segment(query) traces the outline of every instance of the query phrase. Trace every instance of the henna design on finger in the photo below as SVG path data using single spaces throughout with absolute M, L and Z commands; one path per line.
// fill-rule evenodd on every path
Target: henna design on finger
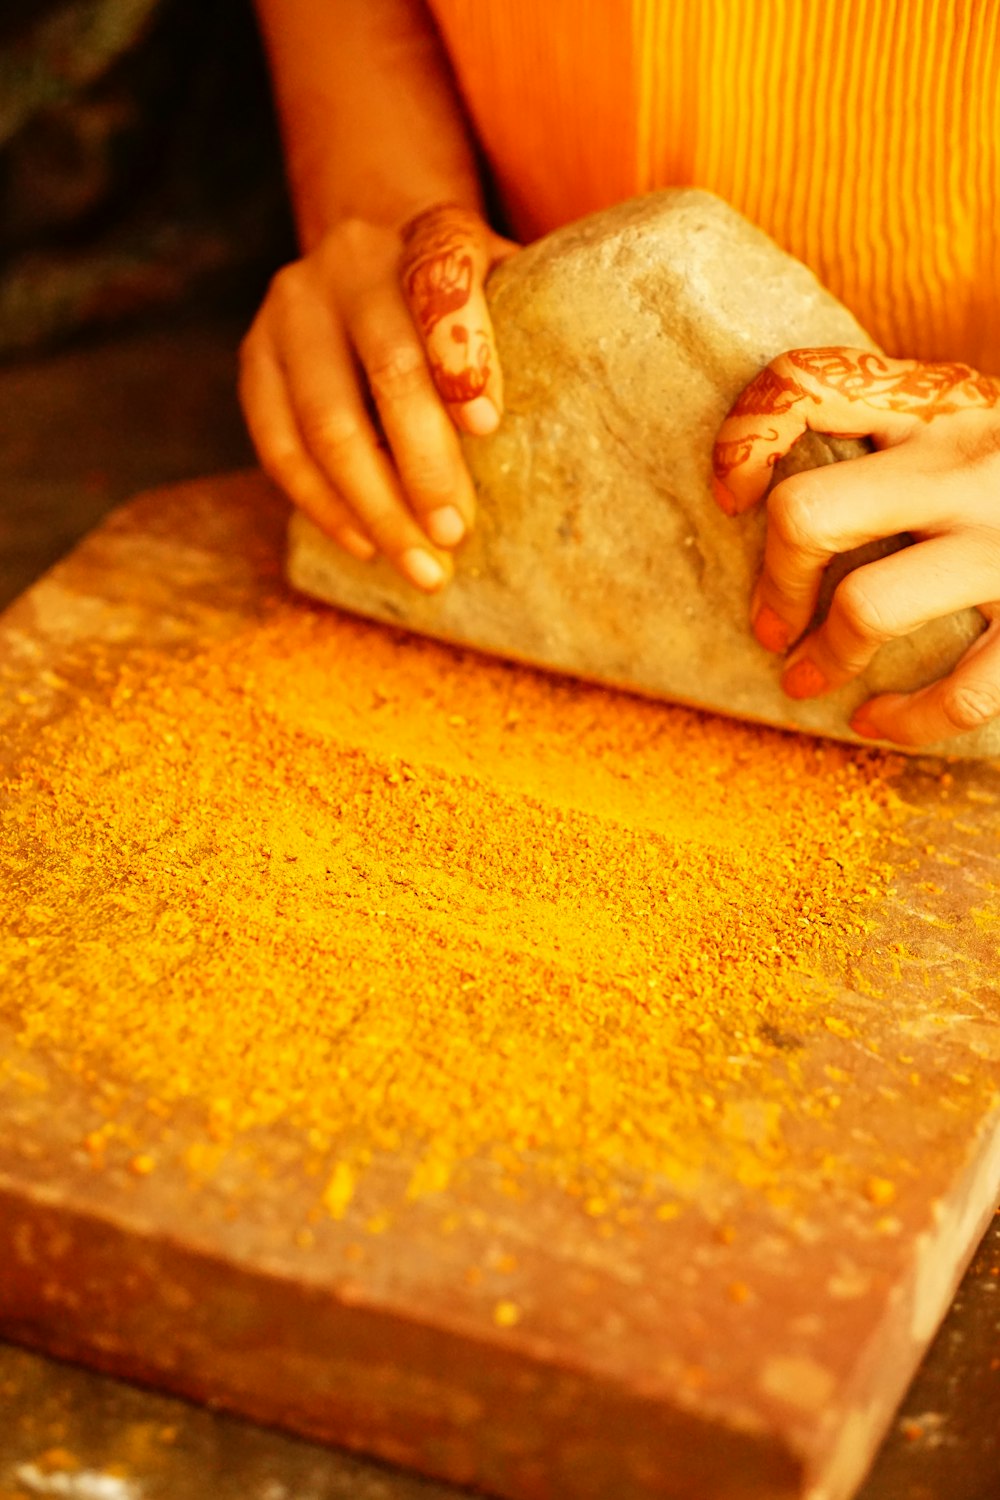
M 400 275 L 404 293 L 426 343 L 428 359 L 435 386 L 445 403 L 462 405 L 484 394 L 491 374 L 491 345 L 485 329 L 470 330 L 459 317 L 472 298 L 475 282 L 475 250 L 482 236 L 482 222 L 475 213 L 454 205 L 443 205 L 421 214 L 404 227 Z M 450 346 L 461 352 L 461 360 L 454 364 L 447 358 Z
M 435 326 L 451 313 L 461 310 L 468 302 L 472 287 L 473 267 L 471 255 L 448 250 L 435 257 L 422 261 L 413 267 L 405 281 L 407 295 L 425 337 L 429 335 Z
M 734 440 L 715 443 L 712 464 L 716 479 L 722 482 L 737 468 L 749 460 L 755 444 L 761 443 L 776 442 L 779 437 L 778 430 L 773 428 L 764 433 L 751 433 Z M 774 467 L 781 455 L 776 452 L 767 459 L 768 467 Z
M 443 400 L 452 404 L 461 404 L 477 398 L 486 390 L 490 376 L 490 351 L 488 341 L 484 330 L 477 330 L 475 336 L 479 340 L 475 355 L 469 354 L 469 361 L 458 370 L 451 370 L 441 361 L 431 356 L 430 363 L 435 384 Z M 469 332 L 460 325 L 452 329 L 451 337 L 456 344 L 469 346 Z
M 806 390 L 802 384 L 779 373 L 769 364 L 746 386 L 730 412 L 727 420 L 740 417 L 783 416 L 800 401 L 808 400 L 820 405 L 820 397 Z M 779 442 L 780 434 L 776 427 L 766 431 L 746 433 L 736 439 L 718 441 L 713 450 L 713 470 L 716 480 L 723 484 L 731 472 L 750 460 L 756 444 Z M 767 467 L 775 467 L 781 455 L 777 451 L 767 458 Z
M 746 387 L 730 412 L 729 416 L 760 415 L 783 415 L 800 400 L 807 398 L 819 403 L 820 398 L 809 393 L 798 382 L 784 377 L 768 365 Z
M 918 360 L 895 360 L 871 351 L 833 346 L 792 350 L 766 366 L 742 392 L 725 420 L 761 417 L 784 417 L 798 404 L 809 403 L 820 408 L 830 396 L 879 412 L 910 416 L 926 423 L 960 410 L 1000 407 L 1000 381 L 959 362 L 926 363 Z M 734 470 L 750 462 L 760 444 L 780 441 L 778 431 L 753 432 L 716 442 L 712 464 L 717 481 L 723 483 Z M 801 416 L 802 427 L 823 430 L 821 418 L 811 421 Z M 781 455 L 776 452 L 767 457 L 766 465 L 773 468 Z M 863 425 L 853 436 L 867 435 Z
M 829 390 L 853 402 L 861 400 L 878 410 L 912 415 L 928 423 L 937 417 L 960 409 L 993 407 L 1000 404 L 1000 382 L 983 375 L 969 366 L 958 362 L 925 363 L 917 360 L 890 360 L 873 352 L 836 348 L 793 350 L 786 358 L 822 389 Z

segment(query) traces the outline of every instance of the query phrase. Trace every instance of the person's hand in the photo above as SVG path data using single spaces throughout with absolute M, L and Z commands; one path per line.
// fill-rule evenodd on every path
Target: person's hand
M 316 524 L 354 557 L 366 560 L 381 552 L 414 584 L 430 592 L 446 582 L 451 572 L 450 552 L 474 524 L 474 493 L 455 429 L 485 435 L 497 427 L 502 409 L 502 380 L 482 286 L 490 268 L 518 248 L 496 235 L 476 212 L 445 204 L 422 214 L 398 231 L 366 222 L 349 221 L 332 230 L 315 249 L 277 274 L 241 349 L 240 395 L 248 427 L 263 469 Z
M 791 476 L 769 493 L 765 561 L 752 603 L 752 627 L 759 642 L 775 653 L 791 650 L 781 684 L 792 698 L 815 697 L 861 673 L 882 643 L 967 606 L 978 606 L 989 624 L 948 676 L 912 694 L 882 694 L 861 705 L 850 725 L 859 736 L 910 745 L 931 743 L 983 725 L 1000 714 L 1000 382 L 961 364 L 929 364 L 845 348 L 792 350 L 773 361 L 747 386 L 721 427 L 713 454 L 716 498 L 727 514 L 743 512 L 765 496 L 774 465 L 805 430 L 856 437 L 870 436 L 879 452 Z M 833 557 L 867 542 L 907 532 L 916 544 L 854 570 L 836 588 L 825 623 L 800 641 L 814 613 L 824 568 Z

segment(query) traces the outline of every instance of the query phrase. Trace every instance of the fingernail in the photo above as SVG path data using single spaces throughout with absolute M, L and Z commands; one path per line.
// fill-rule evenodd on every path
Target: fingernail
M 828 681 L 824 674 L 810 658 L 803 657 L 786 671 L 781 680 L 781 686 L 786 695 L 794 699 L 805 699 L 820 695 L 829 687 Z
M 370 561 L 375 555 L 377 550 L 369 539 L 352 528 L 346 528 L 339 533 L 339 539 L 343 548 L 360 561 Z
M 462 405 L 459 409 L 458 414 L 462 426 L 470 435 L 487 436 L 494 432 L 499 425 L 500 415 L 495 405 L 488 397 L 480 396 Z
M 465 524 L 459 511 L 453 506 L 445 506 L 430 512 L 426 519 L 426 529 L 432 541 L 440 546 L 451 547 L 460 542 L 465 533 Z
M 712 485 L 712 492 L 716 502 L 722 511 L 729 516 L 736 516 L 738 509 L 736 498 L 717 476 L 713 476 Z
M 400 562 L 402 568 L 412 582 L 422 589 L 431 590 L 438 589 L 445 580 L 445 571 L 441 564 L 430 553 L 418 548 L 410 548 L 401 555 Z
M 867 705 L 863 705 L 854 713 L 849 722 L 850 729 L 857 735 L 865 739 L 879 740 L 885 737 L 875 725 L 869 714 Z
M 777 653 L 785 653 L 791 644 L 792 634 L 790 626 L 768 605 L 764 604 L 758 610 L 753 619 L 752 628 L 757 640 L 765 649 Z

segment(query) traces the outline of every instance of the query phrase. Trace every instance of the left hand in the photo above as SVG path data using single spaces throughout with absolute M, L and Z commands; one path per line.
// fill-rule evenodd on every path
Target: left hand
M 276 275 L 241 349 L 240 397 L 262 468 L 313 521 L 348 553 L 364 562 L 380 551 L 414 586 L 433 593 L 452 576 L 451 553 L 474 524 L 475 494 L 455 429 L 482 435 L 497 427 L 502 406 L 502 381 L 484 291 L 488 271 L 517 248 L 497 235 L 476 210 L 450 203 L 437 205 L 400 226 L 350 218 L 332 226 L 311 250 Z
M 807 428 L 827 434 L 873 438 L 876 453 L 790 476 L 769 495 L 765 562 L 752 602 L 752 627 L 759 642 L 774 652 L 791 650 L 781 685 L 792 698 L 816 697 L 862 672 L 881 644 L 965 607 L 978 606 L 989 623 L 950 674 L 915 693 L 879 695 L 861 706 L 850 723 L 857 735 L 908 745 L 932 743 L 978 727 L 1000 715 L 1000 382 L 963 365 L 891 359 L 868 351 L 840 347 L 794 350 L 775 359 L 746 387 L 720 429 L 713 453 L 716 499 L 728 514 L 742 513 L 765 495 L 773 467 Z M 814 612 L 824 569 L 831 559 L 870 540 L 911 533 L 916 544 L 854 570 L 838 585 L 824 624 L 799 641 Z

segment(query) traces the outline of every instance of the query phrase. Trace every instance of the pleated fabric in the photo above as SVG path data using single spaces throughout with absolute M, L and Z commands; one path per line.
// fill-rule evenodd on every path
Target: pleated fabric
M 430 0 L 468 108 L 517 234 L 528 240 L 582 214 L 656 187 L 695 184 L 719 194 L 811 267 L 892 355 L 959 359 L 1000 374 L 1000 0 Z

